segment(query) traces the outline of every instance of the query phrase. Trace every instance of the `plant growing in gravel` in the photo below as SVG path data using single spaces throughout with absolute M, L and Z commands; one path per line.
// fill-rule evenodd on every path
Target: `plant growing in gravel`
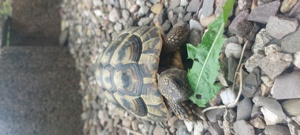
M 202 42 L 196 47 L 191 44 L 187 44 L 188 58 L 193 60 L 193 64 L 191 69 L 189 69 L 188 74 L 188 79 L 191 86 L 194 92 L 194 93 L 190 98 L 191 102 L 192 101 L 196 104 L 201 107 L 205 107 L 205 106 L 217 93 L 220 90 L 221 86 L 215 84 L 216 79 L 220 68 L 219 58 L 219 54 L 223 45 L 224 41 L 223 36 L 224 28 L 229 16 L 235 2 L 235 0 L 227 0 L 223 8 L 223 13 L 213 22 L 209 25 L 207 31 L 202 38 Z

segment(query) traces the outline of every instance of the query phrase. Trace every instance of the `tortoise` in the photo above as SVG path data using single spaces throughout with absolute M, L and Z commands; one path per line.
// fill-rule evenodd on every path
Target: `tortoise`
M 186 102 L 191 93 L 187 78 L 187 73 L 185 70 L 170 66 L 165 70 L 161 72 L 160 69 L 165 69 L 160 65 L 166 65 L 166 61 L 160 64 L 160 59 L 164 59 L 178 49 L 185 41 L 188 33 L 188 29 L 187 25 L 180 25 L 173 28 L 166 36 L 162 34 L 161 29 L 154 26 L 149 26 L 131 27 L 120 33 L 118 37 L 113 40 L 111 44 L 107 47 L 99 58 L 95 72 L 95 76 L 98 84 L 102 87 L 104 93 L 108 100 L 114 104 L 123 108 L 141 118 L 154 121 L 166 121 L 171 117 L 168 107 L 170 107 L 179 119 L 192 121 L 194 117 L 192 110 Z

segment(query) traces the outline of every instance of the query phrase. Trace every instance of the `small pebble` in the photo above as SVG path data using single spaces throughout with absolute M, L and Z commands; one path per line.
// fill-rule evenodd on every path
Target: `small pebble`
M 241 53 L 242 49 L 242 46 L 240 44 L 232 43 L 228 43 L 226 46 L 225 50 L 225 54 L 227 58 L 232 57 L 230 56 L 234 56 L 234 58 L 238 58 L 236 59 L 240 58 Z
M 236 97 L 236 95 L 230 88 L 226 88 L 226 89 L 221 91 L 220 96 L 222 100 L 222 103 L 225 105 L 229 105 L 227 104 L 233 103 Z
M 211 14 L 213 15 L 207 17 L 202 15 L 201 14 L 200 20 L 200 24 L 205 27 L 206 27 L 216 19 L 216 15 L 215 14 Z
M 158 14 L 162 11 L 163 7 L 163 4 L 162 3 L 158 3 L 156 4 L 151 7 L 151 11 L 156 14 Z

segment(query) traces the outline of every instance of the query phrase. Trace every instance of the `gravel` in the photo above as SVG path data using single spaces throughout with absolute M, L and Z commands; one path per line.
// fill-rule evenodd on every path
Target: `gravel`
M 289 2 L 285 0 L 281 6 L 279 1 L 258 0 L 258 3 L 251 3 L 247 0 L 237 0 L 239 10 L 234 9 L 226 27 L 230 31 L 225 31 L 224 36 L 235 41 L 226 43 L 220 54 L 220 60 L 223 66 L 229 59 L 239 61 L 242 57 L 242 63 L 246 63 L 243 69 L 243 95 L 237 103 L 229 108 L 212 110 L 204 113 L 202 117 L 208 117 L 207 121 L 200 120 L 187 124 L 173 115 L 169 121 L 161 123 L 147 121 L 136 117 L 130 113 L 112 105 L 106 98 L 93 75 L 93 67 L 105 49 L 119 32 L 131 26 L 161 26 L 165 35 L 178 23 L 188 23 L 191 30 L 188 39 L 195 47 L 202 41 L 201 37 L 207 28 L 220 14 L 224 0 L 212 1 L 204 1 L 205 7 L 199 7 L 200 0 L 177 0 L 161 2 L 157 0 L 92 0 L 88 1 L 78 0 L 65 0 L 62 5 L 62 31 L 69 31 L 68 38 L 68 45 L 76 63 L 77 68 L 81 75 L 80 86 L 83 97 L 82 102 L 83 106 L 82 119 L 84 123 L 84 135 L 109 134 L 193 134 L 223 134 L 233 129 L 234 134 L 242 134 L 283 133 L 287 133 L 299 130 L 299 126 L 295 125 L 300 123 L 300 119 L 290 110 L 293 103 L 289 103 L 295 98 L 298 102 L 299 96 L 294 92 L 299 91 L 297 80 L 300 79 L 292 75 L 297 72 L 298 60 L 299 44 L 299 35 L 300 31 L 294 17 L 299 14 L 297 7 L 298 2 L 294 8 L 289 4 L 286 8 L 283 4 Z M 233 103 L 240 85 L 236 85 L 236 89 L 232 90 L 232 84 L 242 80 L 225 80 L 228 86 L 223 86 L 222 90 L 208 106 L 219 106 L 226 104 Z M 235 72 L 222 67 L 223 78 L 227 78 L 229 71 L 232 77 Z M 251 41 L 246 45 L 244 56 L 240 57 L 241 51 L 247 40 Z M 290 122 L 285 119 L 287 114 L 293 114 Z M 277 41 L 275 48 L 272 42 L 275 37 Z M 294 23 L 286 27 L 285 23 Z M 223 122 L 223 128 L 218 124 Z M 291 75 L 285 72 L 292 72 Z

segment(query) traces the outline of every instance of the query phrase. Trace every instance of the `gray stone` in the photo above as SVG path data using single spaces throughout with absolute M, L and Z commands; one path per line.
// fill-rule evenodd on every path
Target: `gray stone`
M 250 124 L 254 126 L 256 128 L 260 129 L 264 129 L 266 126 L 265 122 L 263 121 L 264 120 L 259 117 L 255 117 L 255 118 L 250 120 Z
M 296 67 L 300 68 L 300 51 L 294 53 L 294 58 L 293 63 Z
M 190 12 L 188 13 L 184 16 L 183 21 L 188 21 L 192 18 L 192 14 Z
M 280 52 L 282 50 L 281 47 L 276 44 L 271 44 L 266 47 L 265 48 L 265 54 L 267 55 L 271 55 L 273 53 Z
M 299 0 L 283 0 L 282 4 L 281 5 L 280 10 L 282 13 L 286 13 L 290 11 L 296 4 L 298 1 Z
M 168 20 L 167 20 L 163 23 L 162 28 L 163 26 L 163 31 L 165 32 L 169 31 L 169 30 L 171 27 L 171 22 Z
M 190 135 L 191 134 L 187 129 L 186 127 L 182 127 L 178 128 L 175 134 L 176 135 Z M 157 135 L 159 135 L 158 133 Z M 156 134 L 155 133 L 155 135 L 156 135 Z
M 209 121 L 212 122 L 217 122 L 217 120 L 221 119 L 221 116 L 222 118 L 225 110 L 223 109 L 212 109 L 214 110 L 210 110 L 206 112 L 206 115 Z
M 203 30 L 203 26 L 196 20 L 192 19 L 189 21 L 190 27 L 191 30 L 195 30 L 202 31 Z
M 163 9 L 159 14 L 158 16 L 158 20 L 160 24 L 162 24 L 167 20 L 168 16 L 167 9 Z
M 264 50 L 265 45 L 273 39 L 273 37 L 266 31 L 267 30 L 263 28 L 263 29 L 260 30 L 256 36 L 254 46 L 253 44 L 252 50 L 254 53 L 258 53 L 258 51 L 263 50 Z
M 293 7 L 289 13 L 290 18 L 291 17 L 294 17 L 298 15 L 299 15 L 300 11 L 300 1 L 298 0 L 298 1 L 294 7 Z
M 244 97 L 248 98 L 253 97 L 258 88 L 258 87 L 261 83 L 260 76 L 260 70 L 256 68 L 257 69 L 255 69 L 249 74 L 244 78 L 243 85 L 242 93 Z
M 197 9 L 199 5 L 200 1 L 198 0 L 191 0 L 186 10 L 188 11 L 186 12 L 197 12 Z
M 173 11 L 169 11 L 171 12 L 168 12 L 168 20 L 172 23 L 173 27 L 176 23 L 177 24 L 178 17 L 177 13 L 176 15 Z
M 232 56 L 228 58 L 228 70 L 227 77 L 228 81 L 234 82 L 234 78 L 236 73 L 236 71 L 238 64 L 237 60 L 233 57 Z
M 273 80 L 282 73 L 285 69 L 289 67 L 293 60 L 292 56 L 291 54 L 287 54 L 276 52 L 278 53 L 273 53 L 265 57 L 260 61 L 259 66 L 262 70 L 264 72 Z M 275 67 L 277 68 L 274 68 Z
M 270 125 L 266 126 L 264 133 L 267 135 L 290 135 L 290 133 L 288 127 L 280 125 Z
M 225 48 L 225 54 L 227 58 L 231 57 L 232 55 L 234 58 L 238 58 L 236 59 L 240 58 L 240 57 L 242 50 L 242 46 L 240 44 L 232 43 L 228 43 Z
M 199 46 L 198 45 L 201 41 L 201 36 L 200 31 L 195 30 L 191 30 L 190 35 L 189 33 L 188 39 L 189 43 L 190 43 L 195 46 Z
M 130 16 L 130 12 L 129 11 L 124 9 L 123 11 L 122 9 L 122 18 L 126 19 L 124 20 L 127 21 L 128 20 Z
M 288 35 L 283 38 L 282 38 L 281 42 L 281 46 L 284 51 L 290 53 L 294 53 L 298 51 L 300 51 L 300 44 L 299 46 L 300 40 L 300 31 L 299 27 L 296 31 Z
M 265 57 L 265 55 L 260 53 L 255 53 L 257 54 L 254 54 L 247 60 L 245 64 L 245 68 L 246 68 L 248 72 L 252 72 L 259 64 L 259 63 L 261 60 L 261 59 Z
M 216 122 L 208 122 L 209 125 L 208 130 L 212 135 L 220 135 L 224 134 L 222 127 L 221 129 L 218 123 Z
M 118 19 L 119 21 L 121 17 L 121 13 L 119 9 L 115 8 L 113 8 L 109 13 L 108 17 L 109 21 L 114 22 L 118 21 Z
M 180 6 L 187 6 L 189 4 L 188 0 L 181 0 L 180 2 Z
M 237 106 L 237 116 L 236 120 L 248 120 L 250 117 L 251 116 L 252 104 L 251 100 L 249 98 L 245 98 L 239 102 Z
M 284 118 L 282 118 L 275 114 L 271 111 L 265 107 L 261 107 L 261 111 L 264 117 L 263 116 L 265 123 L 266 121 L 266 125 L 274 125 L 279 124 L 284 122 Z
M 280 17 L 274 16 L 270 16 L 270 17 L 267 23 L 266 27 L 266 31 L 272 36 L 277 39 L 280 39 L 289 34 L 295 31 L 298 27 L 298 23 L 297 19 L 293 18 Z
M 285 115 L 281 106 L 277 100 L 272 98 L 265 97 L 259 96 L 253 98 L 253 102 L 254 102 L 256 106 L 262 106 L 264 107 L 279 117 L 283 119 L 287 118 L 286 117 L 286 115 Z
M 299 135 L 300 133 L 300 125 L 295 122 L 292 120 L 289 122 L 288 121 L 288 125 L 291 135 Z
M 205 0 L 203 1 L 202 10 L 203 12 L 201 13 L 205 16 L 209 16 L 212 15 L 212 14 L 214 10 L 213 5 L 214 7 L 214 2 L 216 1 L 213 0 Z
M 235 134 L 240 135 L 254 135 L 254 130 L 253 126 L 250 125 L 250 124 L 243 120 L 239 120 L 241 121 L 236 121 L 233 126 L 233 128 L 235 132 Z
M 174 9 L 180 5 L 180 0 L 173 0 L 170 2 L 170 6 L 169 9 Z
M 251 21 L 257 22 L 261 23 L 266 24 L 270 16 L 275 15 L 278 11 L 280 4 L 280 2 L 278 1 L 275 1 L 268 3 L 260 5 L 259 5 L 251 11 L 251 12 L 248 17 L 248 20 Z
M 150 8 L 147 6 L 141 6 L 138 12 L 138 17 L 140 17 L 145 15 L 149 12 Z
M 262 114 L 261 110 L 259 109 L 262 107 L 254 105 L 253 105 L 251 113 L 251 118 L 256 117 Z
M 282 103 L 282 107 L 284 111 L 285 111 L 287 115 L 291 116 L 295 116 L 300 115 L 300 98 L 296 99 L 290 99 L 283 102 Z
M 238 6 L 240 10 L 243 10 L 250 9 L 250 8 L 252 4 L 252 0 L 238 0 Z
M 254 24 L 248 21 L 246 21 L 247 16 L 249 15 L 249 11 L 248 10 L 244 10 L 240 12 L 239 12 L 235 18 L 234 19 L 229 26 L 229 30 L 230 32 L 241 36 L 241 37 L 245 37 L 252 29 L 253 25 Z

